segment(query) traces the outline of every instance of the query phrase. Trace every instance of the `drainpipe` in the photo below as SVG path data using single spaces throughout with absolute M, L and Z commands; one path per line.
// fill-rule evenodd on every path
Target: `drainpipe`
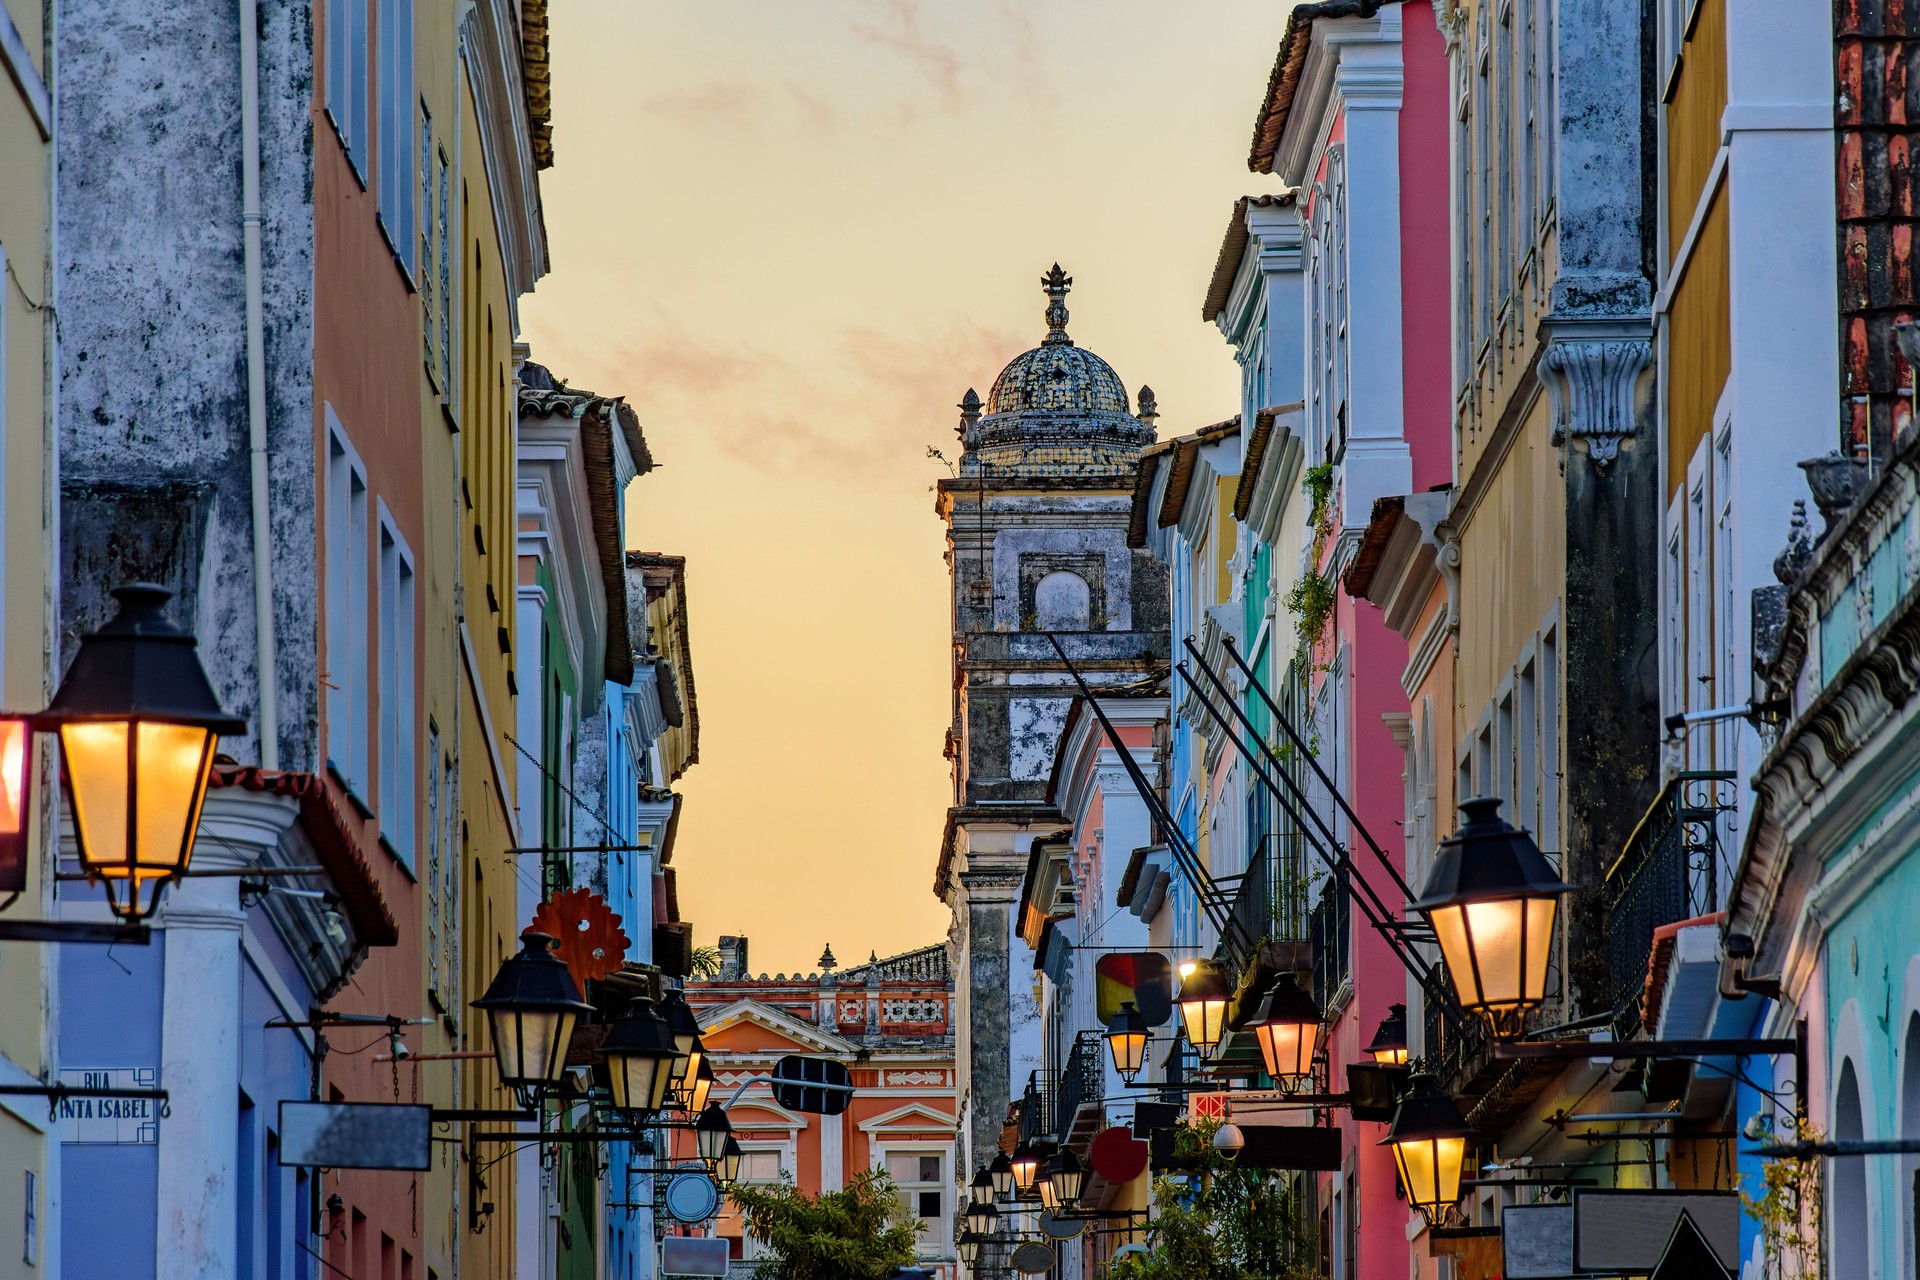
M 264 344 L 260 182 L 258 0 L 239 0 L 243 187 L 243 252 L 244 256 L 249 430 L 260 764 L 263 769 L 278 769 L 277 650 L 273 605 Z

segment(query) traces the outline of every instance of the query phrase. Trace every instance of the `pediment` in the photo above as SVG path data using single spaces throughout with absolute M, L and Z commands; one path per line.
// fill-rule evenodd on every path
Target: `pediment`
M 852 1056 L 859 1047 L 833 1033 L 827 1033 L 776 1008 L 751 999 L 742 999 L 713 1009 L 699 1011 L 703 1042 L 710 1051 L 718 1053 L 782 1053 L 789 1052 Z
M 934 1129 L 952 1130 L 957 1128 L 957 1116 L 919 1103 L 911 1103 L 862 1121 L 857 1127 L 863 1132 L 871 1134 L 888 1129 L 897 1129 L 918 1132 Z

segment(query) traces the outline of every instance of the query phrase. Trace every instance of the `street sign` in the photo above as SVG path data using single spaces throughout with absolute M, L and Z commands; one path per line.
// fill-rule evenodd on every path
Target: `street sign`
M 424 1171 L 431 1167 L 431 1109 L 427 1105 L 337 1102 L 281 1101 L 279 1111 L 279 1164 L 283 1166 L 409 1170 Z
M 729 1265 L 729 1246 L 726 1238 L 712 1237 L 668 1236 L 662 1240 L 662 1275 L 678 1277 L 726 1277 Z
M 779 1060 L 773 1071 L 771 1087 L 777 1103 L 788 1110 L 830 1116 L 842 1114 L 849 1104 L 853 1090 L 847 1068 L 835 1060 L 788 1055 Z
M 703 1222 L 714 1215 L 719 1205 L 719 1192 L 713 1180 L 705 1171 L 683 1171 L 675 1172 L 666 1185 L 663 1201 L 669 1215 L 679 1222 L 689 1224 Z
M 157 1143 L 159 1102 L 149 1098 L 81 1097 L 67 1096 L 59 1099 L 55 1117 L 59 1139 L 66 1144 L 145 1145 Z M 158 1085 L 157 1067 L 130 1068 L 64 1068 L 60 1073 L 60 1085 L 87 1089 L 152 1089 Z
M 1122 1002 L 1132 1002 L 1149 1028 L 1165 1025 L 1172 1015 L 1172 968 L 1167 957 L 1159 952 L 1116 952 L 1100 955 L 1096 961 L 1096 1016 L 1103 1027 L 1117 1014 Z

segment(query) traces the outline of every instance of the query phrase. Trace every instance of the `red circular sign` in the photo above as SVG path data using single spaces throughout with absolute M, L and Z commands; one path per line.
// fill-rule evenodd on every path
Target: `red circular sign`
M 1147 1169 L 1150 1156 L 1149 1144 L 1134 1137 L 1130 1129 L 1119 1126 L 1104 1130 L 1093 1139 L 1089 1149 L 1090 1162 L 1094 1173 L 1107 1183 L 1117 1185 L 1131 1181 Z

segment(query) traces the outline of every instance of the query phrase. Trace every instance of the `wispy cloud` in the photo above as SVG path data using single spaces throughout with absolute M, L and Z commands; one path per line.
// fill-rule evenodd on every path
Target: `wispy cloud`
M 861 0 L 862 7 L 874 16 L 870 19 L 855 18 L 850 25 L 854 34 L 862 40 L 900 55 L 919 70 L 940 96 L 942 103 L 950 110 L 958 107 L 962 100 L 960 77 L 964 62 L 958 48 L 931 35 L 926 28 L 920 0 Z
M 709 84 L 651 96 L 641 101 L 640 110 L 653 117 L 715 122 L 736 125 L 746 123 L 751 117 L 764 111 L 767 96 L 755 85 L 739 82 L 715 82 Z

